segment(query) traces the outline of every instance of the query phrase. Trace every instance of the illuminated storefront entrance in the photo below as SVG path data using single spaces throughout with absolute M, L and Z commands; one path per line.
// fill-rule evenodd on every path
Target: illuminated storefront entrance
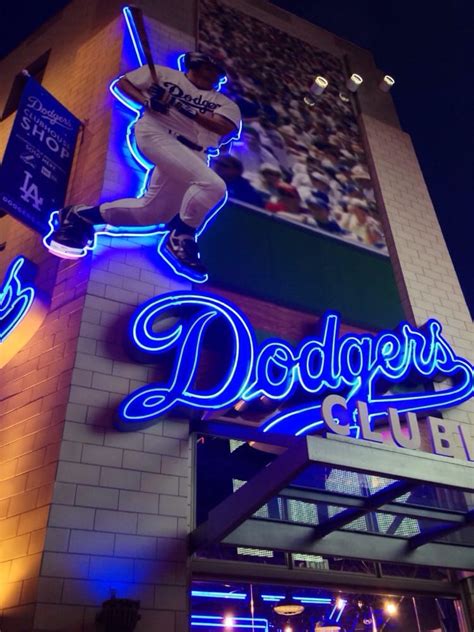
M 295 586 L 290 588 L 280 585 L 225 582 L 219 583 L 194 581 L 192 588 L 192 608 L 191 629 L 212 631 L 218 629 L 237 632 L 241 630 L 268 632 L 303 632 L 310 631 L 341 632 L 358 631 L 371 632 L 384 630 L 394 632 L 400 630 L 418 632 L 425 630 L 446 630 L 450 632 L 458 632 L 462 630 L 458 621 L 460 602 L 450 598 L 422 596 L 358 593 Z
M 463 612 L 465 596 L 455 569 L 469 568 L 473 562 L 472 494 L 468 493 L 472 472 L 470 465 L 429 454 L 378 446 L 351 439 L 312 437 L 291 440 L 280 437 L 280 446 L 256 445 L 254 431 L 222 422 L 208 422 L 205 435 L 201 427 L 196 446 L 197 477 L 196 496 L 197 525 L 191 536 L 193 551 L 193 626 L 203 629 L 265 629 L 297 632 L 305 630 L 429 630 L 466 631 Z M 293 616 L 277 613 L 273 607 L 281 602 L 306 606 Z

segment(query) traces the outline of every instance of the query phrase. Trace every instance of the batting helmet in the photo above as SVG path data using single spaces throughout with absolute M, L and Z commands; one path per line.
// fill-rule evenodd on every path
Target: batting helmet
M 219 73 L 221 78 L 225 77 L 226 73 L 225 69 L 221 63 L 211 56 L 207 54 L 196 51 L 194 52 L 187 52 L 184 57 L 184 62 L 185 70 L 187 71 L 190 69 L 199 67 L 203 63 L 207 63 L 212 65 L 216 68 Z

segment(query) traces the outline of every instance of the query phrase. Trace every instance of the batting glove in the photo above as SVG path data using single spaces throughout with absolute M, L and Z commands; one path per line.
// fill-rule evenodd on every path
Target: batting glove
M 152 84 L 148 91 L 150 95 L 150 99 L 148 101 L 148 107 L 154 111 L 164 114 L 167 114 L 169 110 L 170 105 L 168 102 L 169 98 L 169 94 L 163 87 L 158 84 Z

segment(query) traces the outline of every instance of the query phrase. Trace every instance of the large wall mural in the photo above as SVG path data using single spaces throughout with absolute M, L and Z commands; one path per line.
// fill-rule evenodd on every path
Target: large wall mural
M 233 143 L 230 152 L 223 153 L 213 161 L 213 168 L 226 181 L 230 197 L 248 204 L 276 218 L 305 225 L 309 229 L 324 232 L 362 246 L 386 253 L 385 241 L 360 133 L 349 94 L 345 89 L 345 78 L 341 60 L 331 54 L 215 0 L 204 0 L 200 3 L 199 48 L 220 60 L 226 68 L 229 80 L 222 90 L 240 106 L 243 122 L 241 138 Z M 327 78 L 328 86 L 322 95 L 308 100 L 308 89 L 317 74 Z

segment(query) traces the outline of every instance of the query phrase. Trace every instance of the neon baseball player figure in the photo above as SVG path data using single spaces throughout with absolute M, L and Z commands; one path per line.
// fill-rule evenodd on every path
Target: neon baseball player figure
M 189 51 L 184 57 L 185 72 L 157 65 L 155 69 L 159 84 L 155 83 L 147 66 L 142 66 L 120 78 L 117 87 L 142 108 L 142 114 L 135 126 L 136 144 L 143 154 L 154 166 L 146 193 L 141 198 L 126 198 L 93 206 L 77 205 L 65 207 L 58 212 L 59 226 L 46 240 L 47 247 L 55 255 L 68 258 L 82 257 L 89 243 L 93 243 L 95 226 L 106 224 L 125 227 L 164 224 L 168 234 L 161 246 L 161 254 L 173 268 L 187 273 L 196 281 L 206 280 L 206 269 L 201 260 L 195 234 L 208 214 L 222 201 L 226 193 L 226 186 L 223 180 L 207 166 L 207 150 L 216 147 L 239 132 L 241 118 L 238 106 L 215 88 L 225 76 L 225 71 L 221 64 L 207 54 Z

